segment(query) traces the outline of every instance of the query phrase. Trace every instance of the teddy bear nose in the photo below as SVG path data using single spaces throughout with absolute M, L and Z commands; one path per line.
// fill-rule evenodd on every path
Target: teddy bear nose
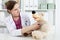
M 32 10 L 32 14 L 35 14 L 37 12 L 33 11 Z

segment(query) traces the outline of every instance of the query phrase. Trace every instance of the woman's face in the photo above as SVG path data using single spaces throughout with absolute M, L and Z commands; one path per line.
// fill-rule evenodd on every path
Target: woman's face
M 19 4 L 15 4 L 12 10 L 10 10 L 10 13 L 13 14 L 11 15 L 16 17 L 19 16 L 20 12 Z

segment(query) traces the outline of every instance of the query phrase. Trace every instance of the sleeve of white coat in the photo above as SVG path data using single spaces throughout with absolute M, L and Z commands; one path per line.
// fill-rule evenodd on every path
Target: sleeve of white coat
M 5 21 L 5 23 L 9 32 L 12 36 L 22 36 L 21 29 L 18 29 L 18 30 L 11 25 L 13 24 L 11 24 L 7 21 Z

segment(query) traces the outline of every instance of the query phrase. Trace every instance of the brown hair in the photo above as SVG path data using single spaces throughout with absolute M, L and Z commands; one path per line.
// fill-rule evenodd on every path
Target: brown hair
M 18 2 L 14 1 L 9 1 L 5 3 L 5 5 L 7 10 L 11 10 L 15 7 L 13 6 Z

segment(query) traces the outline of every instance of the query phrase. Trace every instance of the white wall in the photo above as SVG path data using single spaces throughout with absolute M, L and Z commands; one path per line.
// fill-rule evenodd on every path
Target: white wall
M 60 40 L 60 0 L 56 0 L 56 39 L 54 40 Z

